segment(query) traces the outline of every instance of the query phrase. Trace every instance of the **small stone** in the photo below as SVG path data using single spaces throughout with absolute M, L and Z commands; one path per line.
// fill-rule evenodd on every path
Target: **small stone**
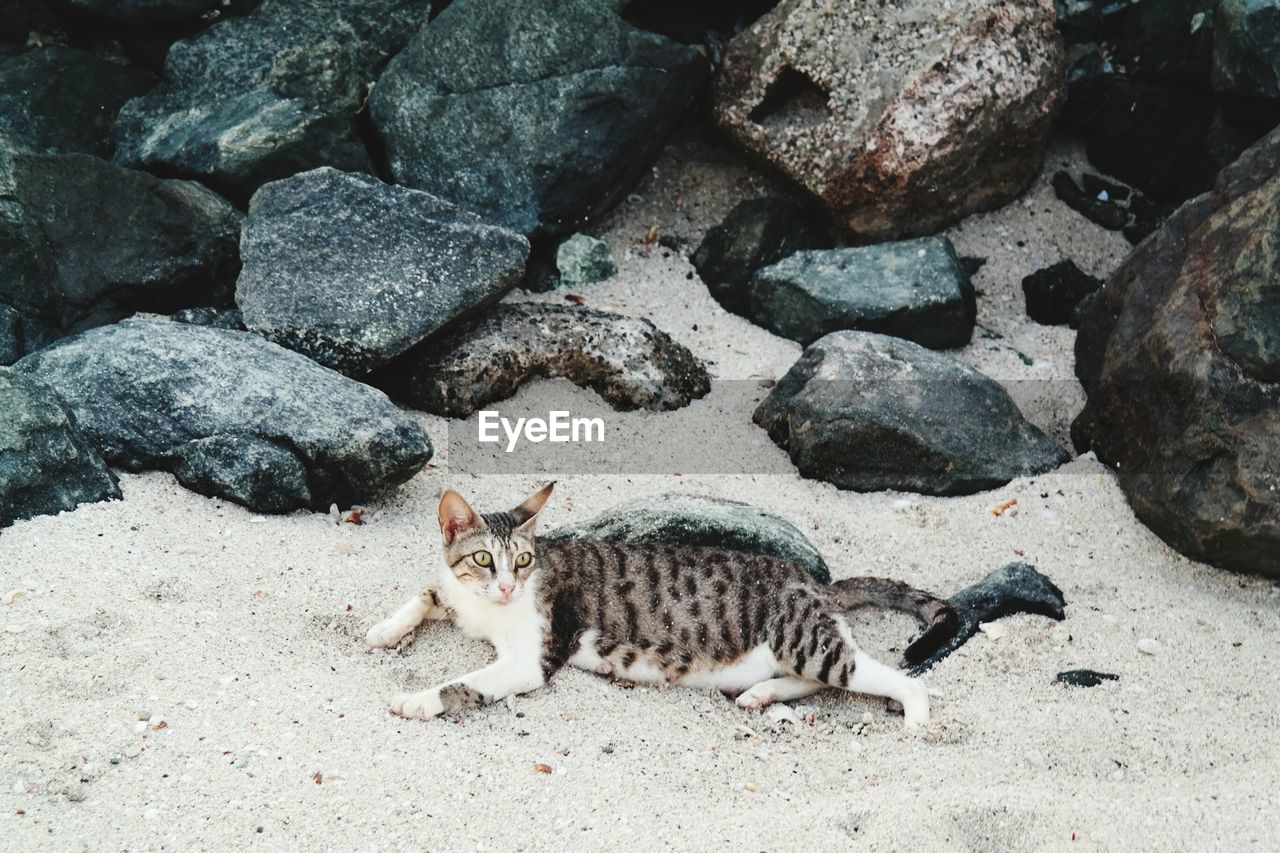
M 993 641 L 998 641 L 1007 635 L 1009 631 L 1007 623 L 1001 622 L 984 622 L 979 624 L 978 628 Z
M 1027 315 L 1036 322 L 1046 325 L 1075 324 L 1074 319 L 1076 306 L 1103 285 L 1102 281 L 1081 271 L 1072 260 L 1065 260 L 1033 273 L 1022 280 Z
M 871 712 L 867 711 L 862 713 L 861 721 L 862 725 L 866 726 L 870 726 L 873 722 L 873 716 Z
M 1039 750 L 1028 750 L 1024 756 L 1027 763 L 1036 768 L 1041 769 L 1048 769 L 1048 763 L 1044 755 Z
M 1160 643 L 1154 639 L 1150 638 L 1143 638 L 1138 641 L 1137 646 L 1138 650 L 1145 654 L 1154 656 L 1162 653 L 1162 647 Z
M 16 600 L 24 595 L 26 591 L 22 589 L 15 589 L 7 592 L 0 596 L 0 604 L 7 605 L 13 604 Z
M 618 269 L 607 242 L 582 233 L 574 235 L 563 242 L 557 250 L 556 263 L 561 285 L 572 286 L 603 281 L 617 274 Z
M 141 734 L 146 732 L 148 726 L 146 720 L 138 720 L 133 725 L 133 730 L 135 734 Z

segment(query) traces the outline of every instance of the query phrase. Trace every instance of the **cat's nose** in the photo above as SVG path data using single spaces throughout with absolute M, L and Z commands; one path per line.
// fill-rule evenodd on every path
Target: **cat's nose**
M 514 581 L 509 583 L 500 581 L 498 585 L 500 591 L 505 598 L 509 598 L 514 590 L 515 589 L 515 585 Z

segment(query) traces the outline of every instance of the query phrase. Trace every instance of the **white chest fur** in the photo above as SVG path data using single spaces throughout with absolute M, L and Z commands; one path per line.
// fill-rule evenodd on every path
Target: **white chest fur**
M 536 608 L 536 594 L 532 577 L 518 599 L 510 604 L 497 604 L 483 599 L 470 591 L 446 568 L 441 573 L 438 591 L 443 603 L 455 613 L 455 622 L 467 636 L 488 641 L 494 646 L 500 657 L 512 654 L 527 655 L 531 653 L 540 656 L 544 634 L 549 627 Z

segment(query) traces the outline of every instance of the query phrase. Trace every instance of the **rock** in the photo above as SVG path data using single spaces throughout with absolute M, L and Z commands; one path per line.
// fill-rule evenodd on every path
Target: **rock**
M 691 262 L 715 299 L 727 310 L 744 316 L 748 305 L 748 284 L 756 271 L 804 249 L 826 249 L 834 246 L 834 237 L 828 224 L 807 207 L 782 197 L 771 196 L 743 201 L 737 204 L 722 223 L 711 228 L 691 258 Z
M 196 307 L 182 310 L 170 315 L 170 319 L 175 322 L 239 331 L 247 331 L 242 314 L 238 308 Z
M 1216 89 L 1226 93 L 1271 99 L 1280 97 L 1280 3 L 1275 0 L 1219 0 L 1214 17 L 1213 83 Z
M 1072 260 L 1067 259 L 1028 275 L 1022 281 L 1027 315 L 1036 322 L 1047 325 L 1070 324 L 1073 328 L 1077 325 L 1074 319 L 1076 307 L 1085 298 L 1102 286 L 1102 281 L 1081 271 Z
M 520 282 L 530 247 L 524 237 L 507 229 L 482 223 L 476 216 L 428 193 L 383 183 L 372 177 L 323 168 L 264 185 L 254 196 L 243 229 L 241 255 L 244 265 L 237 284 L 236 299 L 247 327 L 326 366 L 359 377 L 392 360 L 465 313 L 490 304 Z
M 901 337 L 935 349 L 964 346 L 971 338 L 976 316 L 976 294 L 948 238 L 932 237 L 857 248 L 799 252 L 756 273 L 749 286 L 746 316 L 764 328 L 807 345 L 833 331 L 847 329 L 868 331 Z
M 258 512 L 280 512 L 303 508 L 322 511 L 332 503 L 362 503 L 411 477 L 431 458 L 432 449 L 424 430 L 378 391 L 318 365 L 255 334 L 156 320 L 130 319 L 113 326 L 90 330 L 22 359 L 13 369 L 46 382 L 64 398 L 88 440 L 109 463 L 131 470 L 158 469 L 171 471 L 190 489 L 240 502 Z
M 1150 638 L 1143 638 L 1138 641 L 1137 646 L 1138 651 L 1149 656 L 1155 656 L 1162 653 L 1162 645 L 1157 641 Z
M 785 0 L 730 43 L 712 90 L 715 122 L 748 153 L 772 165 L 823 202 L 847 232 L 865 242 L 929 234 L 972 213 L 998 207 L 1018 197 L 1038 172 L 1047 133 L 1060 104 L 1064 63 L 1052 0 L 961 0 L 945 5 L 917 2 L 888 5 L 870 0 L 834 4 L 815 0 Z
M 678 409 L 710 392 L 710 379 L 703 363 L 648 320 L 569 306 L 527 303 L 498 305 L 483 316 L 465 324 L 453 335 L 435 340 L 401 360 L 393 369 L 399 374 L 398 392 L 410 405 L 439 415 L 462 418 L 494 402 L 511 397 L 526 380 L 534 376 L 563 377 L 579 385 L 592 388 L 618 411 Z
M 60 336 L 115 321 L 140 310 L 170 312 L 183 306 L 229 303 L 239 264 L 237 247 L 241 217 L 226 201 L 196 183 L 160 179 L 89 156 L 34 154 L 15 147 L 0 137 L 0 303 L 13 311 L 21 328 L 22 350 L 27 353 Z
M 890 489 L 940 495 L 966 494 L 997 487 L 1016 477 L 1041 473 L 1068 461 L 1067 452 L 1025 419 L 1001 386 L 965 364 L 902 339 L 864 332 L 840 331 L 812 343 L 756 410 L 753 418 L 790 457 L 803 476 L 828 481 L 843 489 L 870 491 Z
M 72 416 L 66 410 L 50 388 L 0 367 L 0 529 L 19 520 L 73 509 L 81 503 L 122 498 L 116 478 L 81 435 Z
M 135 23 L 164 23 L 188 21 L 202 17 L 229 4 L 227 0 L 61 0 L 62 4 L 81 12 L 106 20 Z
M 540 534 L 540 538 L 555 540 L 578 538 L 637 544 L 659 543 L 703 547 L 718 547 L 776 557 L 801 567 L 822 583 L 830 583 L 830 572 L 821 555 L 800 530 L 782 518 L 749 504 L 714 497 L 668 492 L 627 502 L 580 524 Z
M 617 274 L 618 269 L 607 242 L 584 234 L 575 234 L 560 244 L 557 253 L 557 268 L 560 285 L 574 286 L 606 280 Z
M 251 14 L 223 19 L 195 37 L 174 43 L 165 60 L 163 84 L 122 108 L 115 125 L 116 162 L 166 175 L 198 179 L 238 202 L 244 202 L 263 183 L 323 165 L 357 171 L 373 169 L 354 122 L 378 67 L 402 47 L 426 15 L 427 0 L 264 0 Z
M 918 675 L 927 671 L 962 646 L 979 631 L 979 625 L 1017 613 L 1030 613 L 1058 620 L 1064 619 L 1066 602 L 1060 589 L 1047 577 L 1027 563 L 1011 563 L 989 574 L 978 582 L 953 595 L 949 600 L 960 616 L 960 626 L 956 633 L 933 655 L 910 670 L 909 674 Z
M 744 29 L 775 5 L 778 0 L 636 0 L 624 4 L 621 13 L 625 20 L 642 29 L 650 30 L 686 44 L 707 44 L 714 58 L 728 38 Z
M 1072 687 L 1090 688 L 1098 686 L 1107 681 L 1119 680 L 1119 675 L 1085 669 L 1079 669 L 1060 672 L 1055 677 L 1052 683 Z
M 1078 449 L 1095 451 L 1099 459 L 1116 468 L 1119 482 L 1138 518 L 1169 544 L 1188 556 L 1227 568 L 1280 578 L 1280 363 L 1280 257 L 1274 238 L 1280 219 L 1280 133 L 1272 133 L 1219 176 L 1214 192 L 1185 203 L 1163 228 L 1140 245 L 1097 293 L 1083 304 L 1076 346 L 1077 373 L 1089 397 L 1071 432 Z
M 451 4 L 390 63 L 370 98 L 370 114 L 385 147 L 395 181 L 432 192 L 480 213 L 486 219 L 528 234 L 564 234 L 612 206 L 648 167 L 708 74 L 707 62 L 698 50 L 630 26 L 601 0 L 472 0 Z
M 1173 207 L 1153 203 L 1140 193 L 1127 187 L 1120 187 L 1088 173 L 1082 175 L 1083 189 L 1067 172 L 1059 171 L 1052 177 L 1052 186 L 1058 198 L 1091 221 L 1105 229 L 1122 231 L 1127 239 L 1135 245 L 1155 230 L 1174 211 Z
M 111 125 L 118 111 L 128 100 L 141 95 L 155 85 L 157 78 L 142 70 L 84 51 L 55 46 L 32 50 L 0 63 L 0 133 L 33 150 L 51 153 L 82 153 L 109 158 L 114 147 L 110 135 Z

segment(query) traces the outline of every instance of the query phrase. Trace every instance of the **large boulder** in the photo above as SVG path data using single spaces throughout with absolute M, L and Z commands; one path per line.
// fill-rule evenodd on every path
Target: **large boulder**
M 836 330 L 861 330 L 896 336 L 936 349 L 959 347 L 969 343 L 976 319 L 976 296 L 969 277 L 948 238 L 929 237 L 856 248 L 798 252 L 785 259 L 758 271 L 750 282 L 745 316 L 776 334 L 808 344 Z
M 84 51 L 57 46 L 31 50 L 0 63 L 0 134 L 5 134 L 34 150 L 55 153 L 82 153 L 109 158 L 114 147 L 110 134 L 112 123 L 121 107 L 132 98 L 140 96 L 156 84 L 157 78 L 148 72 Z
M 397 357 L 467 311 L 490 304 L 521 281 L 530 246 L 524 237 L 507 229 L 482 223 L 476 216 L 426 192 L 383 184 L 375 178 L 323 168 L 265 185 L 254 195 L 243 229 L 241 256 L 244 264 L 235 294 L 247 327 L 348 375 L 361 376 Z
M 614 12 L 612 0 L 470 0 L 451 4 L 392 61 L 373 92 L 369 108 L 396 181 L 431 192 L 476 211 L 486 219 L 525 233 L 568 233 L 611 206 L 648 167 L 708 74 L 708 62 L 698 50 L 631 26 Z
M 368 172 L 373 166 L 357 131 L 356 120 L 378 68 L 397 52 L 425 19 L 428 0 L 264 0 L 252 14 L 222 20 L 195 37 L 173 44 L 164 63 L 164 82 L 144 96 L 127 103 L 115 121 L 116 162 L 170 176 L 198 179 L 237 201 L 245 202 L 262 183 L 323 165 Z
M 77 430 L 74 420 L 50 388 L 0 367 L 0 529 L 22 519 L 74 509 L 78 504 L 120 498 L 121 494 L 116 478 Z
M 1219 0 L 1213 22 L 1213 64 L 1215 89 L 1232 94 L 1272 99 L 1280 97 L 1280 2 L 1276 0 Z
M 867 241 L 928 234 L 971 213 L 1000 206 L 1019 196 L 1038 171 L 1047 134 L 1060 102 L 1064 64 L 1052 0 L 959 0 L 945 4 L 924 0 L 887 4 L 872 0 L 785 0 L 730 43 L 713 90 L 714 120 L 747 152 L 773 166 L 824 203 L 852 236 Z
M 657 411 L 678 409 L 710 392 L 710 379 L 704 364 L 684 347 L 647 320 L 558 304 L 502 304 L 450 334 L 430 342 L 394 364 L 398 394 L 410 405 L 440 415 L 462 418 L 492 403 L 511 397 L 526 380 L 535 377 L 561 377 L 598 392 L 613 408 L 623 412 L 642 408 Z
M 1119 481 L 1137 516 L 1162 538 L 1189 556 L 1231 569 L 1280 576 L 1280 132 L 1274 132 L 1222 173 L 1213 192 L 1186 203 L 1156 234 L 1140 245 L 1099 291 L 1082 305 L 1076 369 L 1090 399 L 1072 429 L 1077 446 L 1116 466 Z
M 617 506 L 600 515 L 579 524 L 539 534 L 539 538 L 554 540 L 576 538 L 635 544 L 663 544 L 722 548 L 777 557 L 801 567 L 822 583 L 830 583 L 830 572 L 821 555 L 800 530 L 784 519 L 750 504 L 706 496 L 671 492 L 640 498 Z
M 277 512 L 365 501 L 412 477 L 431 457 L 432 449 L 424 429 L 377 391 L 253 334 L 159 320 L 134 319 L 79 334 L 23 359 L 13 369 L 48 383 L 73 411 L 83 433 L 109 463 L 129 470 L 158 469 L 171 471 L 187 488 L 239 502 L 258 511 Z
M 238 269 L 239 213 L 220 197 L 194 182 L 161 179 L 85 155 L 42 155 L 16 148 L 0 136 L 0 308 L 0 349 L 4 349 L 5 327 L 15 330 L 14 350 L 27 353 L 60 336 L 121 319 L 139 310 L 165 312 L 188 306 L 229 303 Z
M 901 339 L 871 333 L 843 331 L 830 334 L 806 348 L 801 357 L 757 408 L 753 418 L 789 455 L 803 476 L 830 482 L 843 489 L 870 491 L 890 489 L 940 495 L 966 494 L 997 487 L 1016 477 L 1037 474 L 1061 465 L 1070 458 L 1064 449 L 1025 419 L 1000 385 L 959 361 Z

